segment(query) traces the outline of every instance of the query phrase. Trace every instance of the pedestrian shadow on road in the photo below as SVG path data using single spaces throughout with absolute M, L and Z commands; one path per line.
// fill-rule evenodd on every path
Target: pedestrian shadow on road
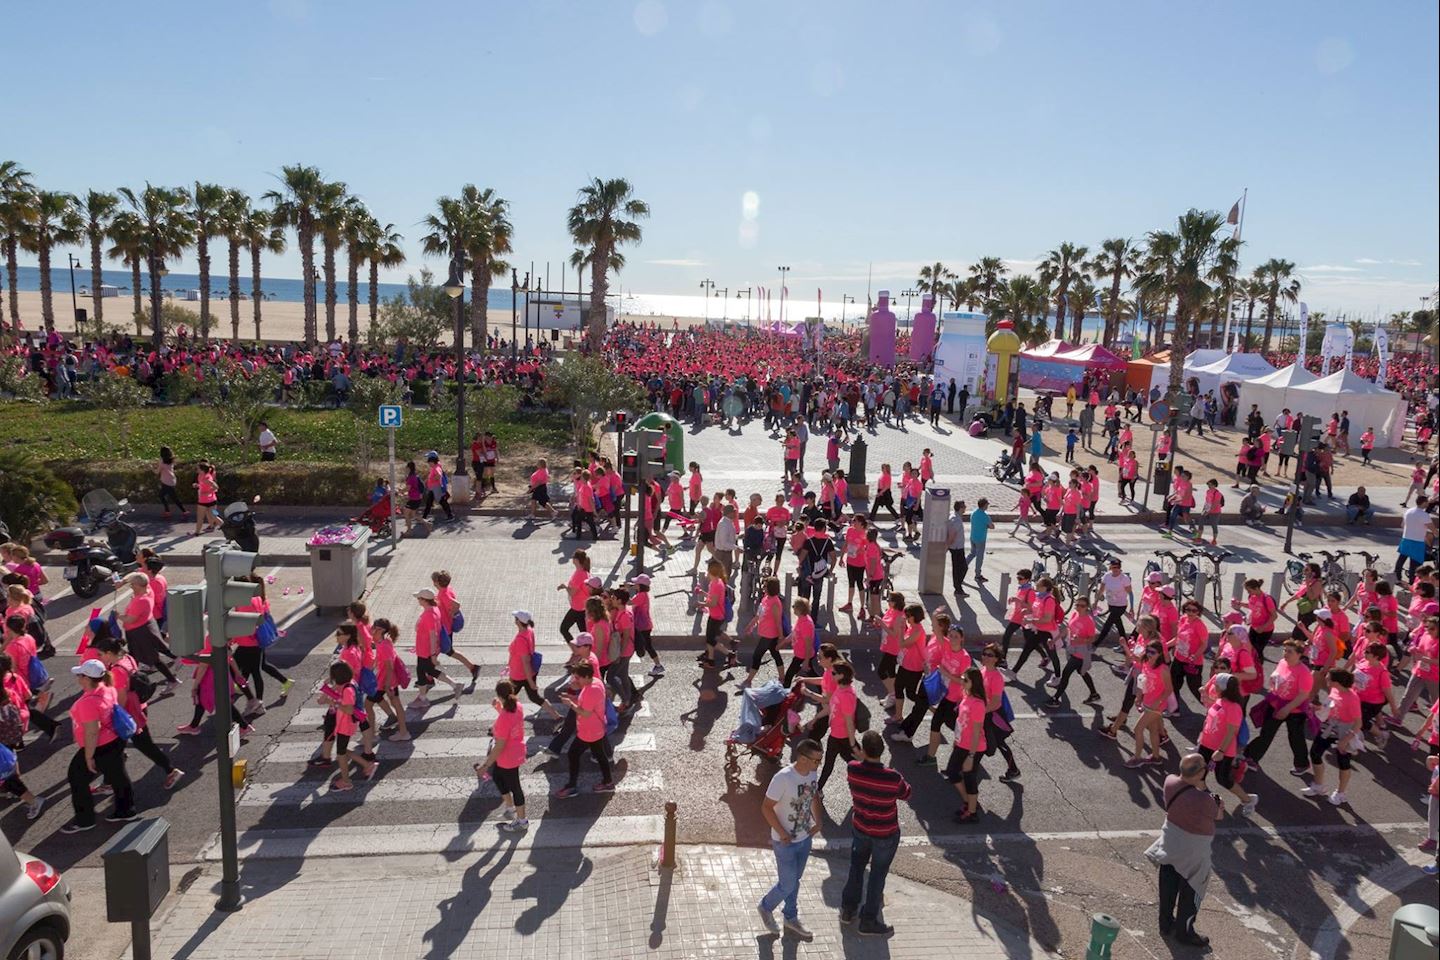
M 580 822 L 592 827 L 603 812 L 604 804 L 592 804 L 593 812 L 579 817 L 556 818 L 544 817 L 532 821 L 535 839 L 529 858 L 533 870 L 512 890 L 511 899 L 515 901 L 532 901 L 532 905 L 520 913 L 515 923 L 515 931 L 522 936 L 533 936 L 564 906 L 570 895 L 589 879 L 593 872 L 594 864 L 577 843 L 558 847 L 543 841 L 546 831 L 558 828 L 563 824 L 568 828 Z
M 481 858 L 461 875 L 460 884 L 454 896 L 440 900 L 436 907 L 438 916 L 435 923 L 424 933 L 423 940 L 431 946 L 425 956 L 437 960 L 454 956 L 460 949 L 469 935 L 475 921 L 489 904 L 495 884 L 509 866 L 514 856 L 519 834 L 507 833 L 500 836 Z
M 694 708 L 681 714 L 679 718 L 682 724 L 687 724 L 691 727 L 690 750 L 702 753 L 716 721 L 725 714 L 728 705 L 729 695 L 722 686 L 732 678 L 732 670 L 703 669 L 700 677 L 691 684 L 697 691 L 697 702 Z

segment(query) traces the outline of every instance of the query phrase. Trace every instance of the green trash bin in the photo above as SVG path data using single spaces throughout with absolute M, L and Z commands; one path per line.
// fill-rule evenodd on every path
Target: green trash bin
M 667 414 L 658 411 L 647 414 L 634 423 L 632 430 L 644 430 L 663 431 L 666 435 L 665 462 L 668 467 L 684 474 L 686 467 L 684 452 L 684 429 L 679 422 Z
M 1414 903 L 1400 907 L 1392 917 L 1389 960 L 1433 960 L 1440 945 L 1440 911 L 1426 904 Z

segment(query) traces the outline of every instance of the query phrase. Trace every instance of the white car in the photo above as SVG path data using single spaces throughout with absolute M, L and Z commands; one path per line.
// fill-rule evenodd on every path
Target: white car
M 10 960 L 63 960 L 71 925 L 70 911 L 71 893 L 68 884 L 57 870 L 45 862 L 14 850 L 7 838 L 0 834 L 0 956 Z

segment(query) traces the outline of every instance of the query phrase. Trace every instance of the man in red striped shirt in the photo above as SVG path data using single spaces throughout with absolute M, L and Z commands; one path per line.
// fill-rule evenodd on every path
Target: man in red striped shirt
M 860 920 L 858 931 L 861 935 L 889 936 L 894 929 L 880 919 L 886 877 L 897 851 L 900 837 L 896 805 L 911 796 L 911 787 L 900 773 L 882 762 L 884 740 L 878 731 L 868 731 L 861 737 L 862 759 L 848 763 L 847 777 L 852 795 L 852 844 L 848 877 L 842 894 L 841 921 L 846 924 L 854 920 L 858 911 Z M 868 888 L 865 879 L 867 862 L 870 869 Z M 862 889 L 865 895 L 862 907 Z

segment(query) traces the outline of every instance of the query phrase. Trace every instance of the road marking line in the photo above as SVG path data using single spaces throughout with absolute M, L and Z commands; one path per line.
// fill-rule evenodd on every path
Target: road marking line
M 243 806 L 282 806 L 307 808 L 317 803 L 348 804 L 398 802 L 465 801 L 475 797 L 498 798 L 499 794 L 493 780 L 480 781 L 474 776 L 379 779 L 371 782 L 356 776 L 352 791 L 336 791 L 328 788 L 328 779 L 294 783 L 252 783 L 247 786 L 237 802 Z M 642 770 L 624 774 L 615 781 L 617 793 L 661 792 L 664 788 L 664 773 L 659 770 Z M 521 784 L 527 795 L 547 795 L 566 783 L 567 775 L 559 769 L 552 774 L 535 772 L 522 775 Z M 582 792 L 588 791 L 600 782 L 599 771 L 585 771 L 578 780 Z
M 1015 843 L 1139 840 L 1153 839 L 1159 835 L 1160 829 L 1152 829 L 1055 832 L 1031 832 L 1015 831 L 972 834 L 904 835 L 900 842 L 902 846 L 979 847 Z M 1424 823 L 1416 822 L 1369 824 L 1335 824 L 1276 826 L 1217 827 L 1215 835 L 1222 838 L 1227 837 L 1265 836 L 1272 838 L 1282 838 L 1286 836 L 1380 834 L 1420 831 Z M 849 839 L 844 837 L 829 839 L 816 837 L 818 849 L 849 850 Z
M 455 823 L 397 824 L 363 827 L 328 827 L 313 829 L 249 829 L 238 837 L 239 856 L 245 860 L 264 860 L 387 855 L 467 853 L 501 847 L 522 849 L 593 848 L 658 843 L 663 835 L 663 816 L 641 816 L 546 818 L 534 820 L 527 832 L 512 836 L 497 830 L 498 820 Z M 202 849 L 201 860 L 216 861 L 222 857 L 217 833 Z
M 462 722 L 488 725 L 494 722 L 496 715 L 494 708 L 488 704 L 469 703 L 457 705 L 447 710 L 443 705 L 432 704 L 424 716 L 417 717 L 412 711 L 407 711 L 406 717 L 408 724 L 423 720 L 432 724 L 439 722 Z M 323 707 L 308 707 L 298 710 L 286 728 L 314 729 L 322 723 L 328 708 Z M 642 700 L 640 708 L 631 715 L 631 719 L 648 719 L 652 717 L 651 703 Z M 377 717 L 382 715 L 377 709 Z
M 491 741 L 489 737 L 444 738 L 428 737 L 423 739 L 398 743 L 385 740 L 381 749 L 381 761 L 389 759 L 421 760 L 467 758 L 478 761 L 488 752 Z M 270 763 L 304 763 L 316 754 L 317 740 L 304 741 L 280 741 L 263 759 Z M 614 751 L 621 753 L 655 752 L 655 734 L 647 732 L 627 734 L 620 742 L 614 744 Z M 527 741 L 527 756 L 536 755 L 551 738 L 547 736 L 531 736 Z
M 1398 890 L 1420 878 L 1418 868 L 1426 862 L 1434 862 L 1434 854 L 1413 850 L 1397 851 L 1397 857 L 1383 867 L 1359 879 L 1355 885 L 1338 897 L 1333 912 L 1321 925 L 1308 949 L 1301 942 L 1296 945 L 1295 956 L 1307 960 L 1317 960 L 1341 955 L 1340 945 L 1348 932 L 1361 917 L 1373 914 L 1376 907 Z

